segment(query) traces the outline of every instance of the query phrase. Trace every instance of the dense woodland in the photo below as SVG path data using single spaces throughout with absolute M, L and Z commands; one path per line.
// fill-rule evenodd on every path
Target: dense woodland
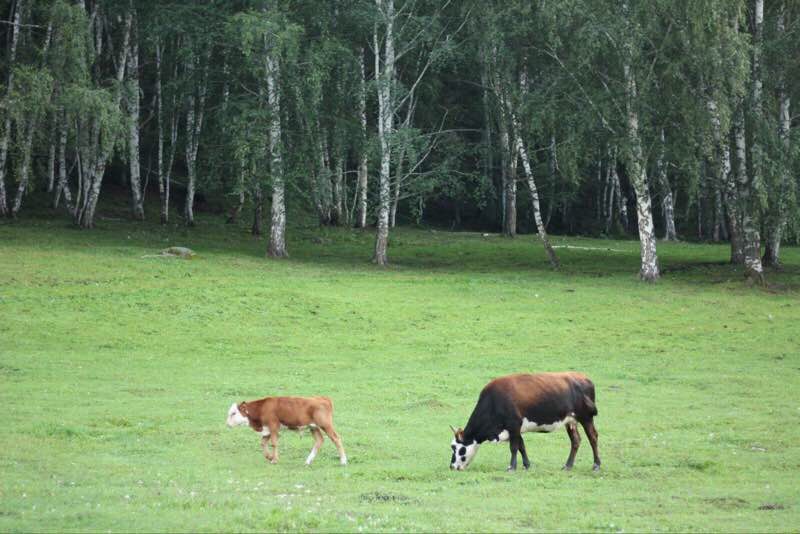
M 762 281 L 765 266 L 780 265 L 780 243 L 797 242 L 800 232 L 796 195 L 800 165 L 797 128 L 800 79 L 800 2 L 751 0 L 457 0 L 0 0 L 0 215 L 23 218 L 30 195 L 48 193 L 52 209 L 88 229 L 96 225 L 98 203 L 111 184 L 126 188 L 132 219 L 145 220 L 146 197 L 159 197 L 161 223 L 194 224 L 194 212 L 217 198 L 227 221 L 252 220 L 253 234 L 268 233 L 268 256 L 286 257 L 287 213 L 314 213 L 320 224 L 375 228 L 374 263 L 389 263 L 389 233 L 398 222 L 497 231 L 511 238 L 519 232 L 536 233 L 554 269 L 560 262 L 548 239 L 548 232 L 637 236 L 641 243 L 641 279 L 658 279 L 657 240 L 684 239 L 731 242 L 731 262 L 743 265 L 749 276 Z

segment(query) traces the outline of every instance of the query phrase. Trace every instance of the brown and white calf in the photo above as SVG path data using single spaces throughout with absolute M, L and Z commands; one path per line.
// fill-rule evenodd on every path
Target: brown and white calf
M 321 396 L 319 397 L 267 397 L 256 400 L 232 404 L 228 412 L 227 425 L 231 427 L 248 424 L 254 430 L 262 435 L 261 444 L 265 458 L 274 464 L 278 461 L 278 443 L 279 431 L 284 428 L 292 430 L 302 430 L 308 428 L 311 432 L 314 439 L 314 444 L 306 460 L 307 465 L 311 464 L 322 445 L 324 440 L 322 432 L 326 433 L 336 446 L 339 453 L 341 465 L 346 465 L 347 459 L 341 440 L 333 425 L 333 406 L 330 398 Z M 268 445 L 273 448 L 270 452 Z
M 450 469 L 464 470 L 473 459 L 480 444 L 488 441 L 493 443 L 509 441 L 511 453 L 509 471 L 517 468 L 517 451 L 521 453 L 524 467 L 528 469 L 530 465 L 522 436 L 523 432 L 551 432 L 564 426 L 571 441 L 571 448 L 564 470 L 572 468 L 581 439 L 577 427 L 577 422 L 582 425 L 592 447 L 594 458 L 594 470 L 599 470 L 601 462 L 598 452 L 598 435 L 592 420 L 597 414 L 594 385 L 584 374 L 574 372 L 560 373 L 516 374 L 494 379 L 481 390 L 477 404 L 464 429 L 453 429 L 454 438 L 451 444 L 452 453 Z

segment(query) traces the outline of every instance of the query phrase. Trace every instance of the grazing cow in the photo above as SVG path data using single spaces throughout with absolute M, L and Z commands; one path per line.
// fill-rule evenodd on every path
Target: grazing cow
M 525 432 L 551 432 L 564 426 L 571 441 L 571 450 L 564 469 L 571 470 L 581 440 L 577 427 L 577 422 L 582 425 L 592 447 L 594 458 L 593 470 L 599 470 L 601 462 L 598 453 L 597 432 L 593 424 L 593 418 L 597 413 L 594 384 L 583 374 L 574 372 L 561 373 L 515 374 L 495 379 L 484 387 L 465 428 L 453 429 L 451 469 L 462 470 L 468 466 L 474 457 L 480 444 L 487 441 L 496 443 L 506 441 L 510 443 L 511 457 L 509 471 L 517 468 L 517 451 L 521 452 L 524 467 L 528 469 L 530 464 L 521 434 Z
M 332 419 L 333 413 L 333 405 L 329 397 L 268 397 L 257 400 L 232 404 L 228 412 L 227 423 L 229 427 L 247 424 L 262 435 L 261 444 L 265 458 L 274 464 L 278 462 L 278 439 L 280 429 L 300 430 L 309 428 L 314 438 L 314 444 L 306 460 L 306 465 L 310 465 L 323 443 L 322 430 L 326 433 L 336 446 L 339 453 L 341 465 L 346 465 L 347 459 L 341 440 L 334 428 Z M 268 444 L 273 448 L 269 451 Z

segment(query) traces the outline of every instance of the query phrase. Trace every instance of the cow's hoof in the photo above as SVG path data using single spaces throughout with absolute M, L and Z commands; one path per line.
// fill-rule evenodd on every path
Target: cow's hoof
M 562 468 L 563 471 L 570 471 L 572 470 L 572 466 L 570 465 L 564 465 Z
M 273 464 L 277 464 L 278 462 L 278 460 L 277 459 L 274 459 L 270 460 L 270 463 Z
M 593 467 L 593 471 L 599 471 L 600 469 L 600 464 L 594 464 Z
M 530 469 L 531 467 L 531 466 L 529 463 L 528 465 L 524 465 L 524 468 L 526 471 Z
M 514 466 L 510 466 L 507 468 L 507 472 L 514 472 L 516 471 L 516 467 Z

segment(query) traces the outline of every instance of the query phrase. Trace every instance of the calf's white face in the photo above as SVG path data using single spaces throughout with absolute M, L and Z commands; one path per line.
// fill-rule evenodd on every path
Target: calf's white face
M 451 443 L 452 454 L 450 466 L 450 469 L 459 470 L 464 470 L 470 463 L 476 454 L 479 444 L 474 441 L 470 444 L 465 444 L 457 438 L 454 438 Z
M 228 427 L 232 427 L 237 426 L 248 424 L 248 418 L 241 414 L 236 403 L 233 403 L 229 409 L 226 422 Z

